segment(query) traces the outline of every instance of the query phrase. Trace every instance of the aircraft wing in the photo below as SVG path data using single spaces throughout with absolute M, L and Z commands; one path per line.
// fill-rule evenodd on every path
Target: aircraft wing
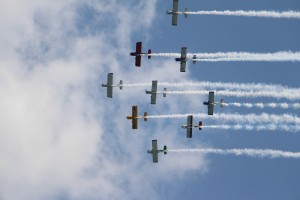
M 142 52 L 142 42 L 137 42 L 136 45 L 136 54 L 141 54 Z M 135 66 L 139 66 L 137 67 L 141 66 L 141 55 L 136 55 L 135 62 Z
M 136 45 L 136 53 L 138 54 L 142 53 L 142 42 L 137 42 Z
M 186 70 L 186 61 L 181 61 L 180 64 L 180 72 L 185 72 Z
M 136 55 L 135 62 L 135 66 L 140 67 L 141 65 L 141 56 L 140 55 Z
M 187 57 L 187 47 L 182 47 L 181 50 L 181 59 L 186 59 Z
M 209 97 L 208 102 L 209 100 L 208 109 L 208 115 L 213 115 L 214 109 L 214 92 L 209 92 Z
M 177 24 L 178 14 L 175 12 L 178 12 L 178 0 L 173 0 L 173 8 L 172 12 L 173 10 L 172 17 L 172 24 L 173 26 L 177 26 Z
M 138 129 L 138 121 L 137 117 L 138 113 L 138 107 L 136 106 L 132 106 L 132 129 Z
M 107 78 L 107 97 L 112 98 L 113 94 L 113 86 L 112 88 L 113 82 L 113 73 L 108 73 Z
M 157 81 L 155 80 L 156 81 L 152 81 L 151 97 L 151 104 L 156 104 L 156 100 L 157 92 L 156 94 L 157 90 Z
M 158 154 L 157 149 L 158 151 L 157 144 L 157 140 L 152 140 L 152 149 L 153 163 L 158 163 Z
M 192 138 L 192 132 L 193 120 L 193 116 L 191 115 L 190 114 L 187 118 L 187 138 Z

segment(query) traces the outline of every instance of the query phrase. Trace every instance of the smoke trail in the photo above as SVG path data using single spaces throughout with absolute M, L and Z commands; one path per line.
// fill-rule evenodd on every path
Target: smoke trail
M 277 98 L 277 99 L 284 98 L 292 100 L 295 100 L 300 99 L 300 93 L 292 93 L 289 91 L 283 91 L 279 92 L 273 91 L 234 91 L 222 90 L 220 91 L 215 91 L 215 94 L 218 95 L 223 96 L 240 97 L 244 98 L 246 97 L 250 97 L 254 98 L 258 97 L 262 97 Z M 207 94 L 210 92 L 207 90 L 188 90 L 184 91 L 166 91 L 167 94 Z
M 300 52 L 282 51 L 278 52 L 270 53 L 262 53 L 240 52 L 228 52 L 206 53 L 191 53 L 187 54 L 187 58 L 191 60 L 194 55 L 196 55 L 197 59 L 193 59 L 193 61 L 205 61 L 209 62 L 230 61 L 300 61 Z M 172 57 L 179 57 L 182 56 L 178 53 L 152 53 L 151 56 Z
M 261 108 L 274 108 L 289 109 L 287 108 L 299 109 L 300 107 L 300 103 L 297 103 L 289 104 L 285 102 L 279 103 L 273 103 L 275 102 L 267 103 L 261 103 L 263 102 L 255 103 L 244 103 L 234 102 L 232 103 L 222 103 L 222 106 L 232 106 L 239 107 L 254 108 L 252 107 Z
M 206 119 L 224 121 L 230 121 L 235 122 L 239 124 L 264 124 L 268 123 L 283 124 L 293 124 L 300 125 L 300 118 L 294 115 L 286 114 L 279 115 L 263 113 L 258 115 L 256 114 L 247 114 L 243 115 L 236 113 L 231 114 L 219 113 L 214 114 L 213 116 L 202 113 L 189 113 L 185 114 L 180 114 L 158 115 L 151 115 L 146 117 L 149 118 L 169 118 L 173 119 L 178 118 L 185 118 L 189 115 L 193 115 L 194 117 L 198 117 L 202 119 Z
M 293 125 L 274 124 L 253 125 L 242 125 L 238 124 L 236 125 L 205 125 L 201 127 L 204 129 L 216 129 L 235 130 L 241 130 L 254 131 L 252 130 L 259 131 L 273 131 L 280 130 L 290 132 L 299 132 L 300 130 L 300 125 L 293 126 Z M 196 128 L 195 126 L 194 128 Z
M 123 84 L 120 86 L 129 87 L 137 87 L 146 86 L 150 86 L 153 84 L 149 82 L 150 83 L 129 83 Z
M 225 55 L 212 58 L 204 58 L 206 57 L 194 59 L 194 61 L 203 61 L 210 62 L 229 61 L 283 61 L 281 62 L 288 61 L 300 61 L 300 52 L 285 52 L 265 53 L 257 53 L 239 52 L 232 52 L 228 53 L 225 53 Z
M 248 148 L 242 149 L 228 149 L 208 148 L 205 148 L 201 149 L 171 149 L 167 151 L 169 152 L 182 153 L 195 153 L 214 154 L 225 155 L 246 156 L 262 158 L 292 158 L 299 159 L 300 157 L 300 152 L 293 152 L 277 150 L 267 149 L 252 149 Z
M 179 57 L 182 55 L 179 53 L 152 53 L 148 55 L 152 56 L 165 57 Z
M 219 11 L 214 10 L 212 11 L 199 11 L 193 12 L 189 11 L 183 12 L 178 12 L 178 14 L 198 15 L 214 15 L 233 16 L 237 16 L 252 17 L 256 17 L 275 18 L 283 18 L 296 19 L 300 19 L 300 12 L 294 11 L 285 11 L 281 12 L 273 11 L 242 11 L 244 10 L 230 11 L 231 10 Z
M 231 82 L 227 83 L 223 82 L 207 82 L 203 81 L 205 82 L 190 82 L 176 83 L 162 82 L 158 82 L 159 87 L 160 86 L 173 87 L 196 86 L 206 88 L 220 89 L 239 90 L 249 90 L 254 91 L 258 90 L 263 91 L 272 91 L 281 92 L 283 91 L 293 93 L 300 93 L 300 89 L 298 88 L 290 88 L 286 86 L 272 84 L 254 83 L 239 83 Z M 151 86 L 151 85 L 150 81 L 149 83 L 130 83 L 122 84 L 122 86 L 131 87 L 147 86 Z

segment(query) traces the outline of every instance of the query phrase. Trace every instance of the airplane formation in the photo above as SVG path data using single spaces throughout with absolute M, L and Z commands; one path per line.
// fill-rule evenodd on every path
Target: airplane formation
M 201 61 L 202 58 L 200 58 L 195 54 L 187 54 L 187 47 L 182 47 L 180 54 L 175 54 L 178 55 L 175 59 L 176 62 L 180 62 L 180 72 L 186 72 L 187 61 L 191 61 L 194 65 L 197 61 Z M 150 48 L 147 52 L 142 52 L 142 42 L 137 42 L 136 45 L 135 52 L 131 52 L 129 55 L 135 57 L 135 67 L 142 67 L 142 57 L 146 56 L 149 60 L 154 54 Z M 215 91 L 208 91 L 208 100 L 203 102 L 203 105 L 207 106 L 207 115 L 214 115 L 214 108 L 217 104 L 221 107 L 231 105 L 224 102 L 223 98 L 219 101 L 215 101 Z M 150 100 L 150 104 L 157 104 L 157 95 L 160 94 L 166 98 L 167 94 L 172 94 L 172 91 L 170 91 L 165 88 L 161 91 L 158 91 L 158 81 L 153 79 L 151 86 L 151 90 L 145 90 L 145 93 L 151 95 Z M 113 73 L 107 73 L 107 82 L 101 85 L 102 87 L 106 87 L 107 91 L 107 98 L 113 98 L 113 87 L 119 87 L 120 91 L 126 85 L 121 79 L 118 84 L 114 84 L 113 77 Z M 186 138 L 192 138 L 192 134 L 194 127 L 200 130 L 210 126 L 203 126 L 203 122 L 201 121 L 194 125 L 193 119 L 193 115 L 187 115 L 187 123 L 181 126 L 184 129 L 186 129 Z M 131 120 L 132 124 L 132 129 L 138 129 L 138 122 L 141 118 L 146 122 L 150 118 L 146 111 L 141 117 L 138 113 L 138 105 L 132 106 L 132 111 L 131 115 L 127 116 L 127 120 Z M 189 12 L 187 8 L 182 13 L 178 9 L 178 0 L 173 0 L 173 6 L 172 10 L 167 10 L 167 14 L 172 16 L 172 26 L 177 26 L 178 22 L 178 15 L 183 14 L 187 18 L 188 14 L 195 14 L 194 12 Z M 162 149 L 158 149 L 158 143 L 156 139 L 152 141 L 152 149 L 147 151 L 150 155 L 152 153 L 153 163 L 158 163 L 158 154 L 161 153 L 167 154 L 168 150 L 165 144 Z M 227 58 L 227 56 L 219 57 L 213 58 L 222 60 Z M 203 59 L 211 59 L 210 57 Z M 184 93 L 184 91 L 181 92 Z M 300 103 L 299 106 L 300 109 Z

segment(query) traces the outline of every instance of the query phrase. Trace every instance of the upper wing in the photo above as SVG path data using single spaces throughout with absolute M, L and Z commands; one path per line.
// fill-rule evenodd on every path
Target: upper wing
M 157 144 L 157 140 L 152 140 L 152 149 L 153 163 L 158 163 L 158 159 Z
M 172 24 L 173 26 L 177 26 L 177 24 L 178 14 L 173 12 L 178 12 L 178 0 L 173 0 L 173 8 L 172 12 L 173 10 L 172 19 Z
M 214 92 L 209 92 L 209 97 L 208 102 L 209 100 L 208 109 L 208 115 L 213 115 L 214 109 Z
M 157 93 L 156 95 L 157 89 L 157 81 L 155 80 L 156 81 L 152 81 L 151 97 L 151 104 L 156 104 L 156 99 Z
M 113 85 L 113 73 L 108 73 L 107 76 L 107 85 Z
M 132 129 L 138 129 L 138 119 L 136 118 L 138 113 L 138 107 L 136 106 L 132 106 Z
M 180 64 L 180 72 L 185 72 L 186 70 L 186 61 L 181 61 Z
M 107 97 L 112 98 L 113 92 L 113 86 L 112 88 L 113 82 L 113 73 L 108 73 L 107 78 Z
M 137 42 L 136 45 L 136 53 L 138 54 L 142 53 L 142 42 Z
M 191 115 L 190 114 L 187 118 L 187 138 L 192 138 L 192 132 L 193 120 L 193 116 Z
M 187 47 L 182 47 L 181 50 L 181 59 L 186 59 L 187 57 Z
M 142 42 L 137 42 L 136 45 L 136 54 L 141 54 L 142 52 Z M 135 66 L 136 66 L 140 67 L 141 65 L 141 55 L 136 55 Z

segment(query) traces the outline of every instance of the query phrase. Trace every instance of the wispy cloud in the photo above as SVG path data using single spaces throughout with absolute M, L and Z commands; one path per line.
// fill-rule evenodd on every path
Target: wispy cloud
M 128 55 L 130 48 L 135 41 L 130 38 L 138 31 L 146 31 L 152 23 L 156 1 L 137 2 L 103 1 L 67 1 L 61 2 L 33 1 L 9 1 L 2 9 L 10 12 L 0 12 L 1 24 L 0 30 L 1 36 L 0 58 L 0 89 L 2 98 L 0 100 L 0 133 L 0 161 L 0 199 L 53 199 L 63 197 L 71 199 L 139 199 L 142 194 L 154 199 L 160 198 L 154 186 L 162 179 L 158 178 L 164 175 L 164 181 L 169 181 L 175 173 L 180 174 L 190 170 L 203 170 L 206 164 L 203 158 L 196 156 L 189 156 L 182 158 L 184 162 L 174 165 L 176 159 L 169 158 L 169 162 L 161 161 L 160 165 L 165 167 L 157 168 L 153 174 L 151 160 L 146 153 L 146 148 L 150 140 L 158 136 L 157 129 L 177 131 L 169 126 L 158 125 L 156 129 L 151 128 L 152 122 L 141 127 L 137 134 L 133 132 L 125 118 L 133 104 L 150 101 L 146 95 L 135 101 L 131 96 L 140 96 L 138 91 L 124 89 L 124 93 L 116 93 L 114 99 L 107 99 L 99 83 L 105 79 L 107 72 L 116 72 L 116 76 L 135 81 L 150 80 L 154 77 L 171 81 L 186 80 L 188 76 L 172 72 L 176 63 L 160 62 L 160 69 L 152 70 L 148 62 L 144 62 L 144 68 L 139 71 L 131 66 L 133 61 Z M 162 102 L 156 109 L 180 111 L 177 105 L 180 98 L 175 98 L 171 103 Z M 161 139 L 162 143 L 167 140 L 171 143 L 176 141 L 176 135 L 162 135 Z M 141 106 L 141 110 L 149 107 Z M 139 183 L 147 179 L 145 184 Z M 159 65 L 154 60 L 153 65 Z M 193 101 L 188 99 L 189 104 Z

